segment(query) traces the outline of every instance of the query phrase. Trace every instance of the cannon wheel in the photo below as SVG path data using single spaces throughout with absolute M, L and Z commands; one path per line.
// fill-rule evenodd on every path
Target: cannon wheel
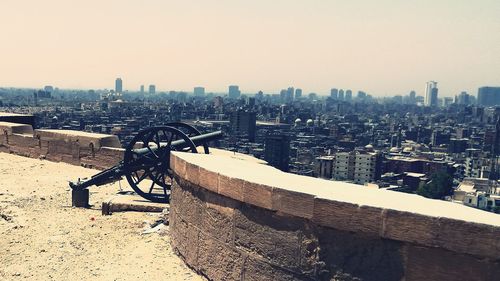
M 170 151 L 180 151 L 197 153 L 196 146 L 185 133 L 173 127 L 167 126 L 149 128 L 138 133 L 127 146 L 124 156 L 125 177 L 134 191 L 144 198 L 154 202 L 168 203 L 172 181 L 172 176 L 170 168 Z M 169 144 L 177 140 L 184 140 L 185 144 L 182 149 L 173 147 Z M 151 181 L 143 181 L 148 177 Z
M 184 133 L 190 138 L 196 136 L 201 135 L 200 131 L 194 127 L 185 123 L 179 122 L 171 122 L 164 125 L 169 126 L 178 129 Z M 204 152 L 205 154 L 209 154 L 209 147 L 207 143 L 203 143 Z

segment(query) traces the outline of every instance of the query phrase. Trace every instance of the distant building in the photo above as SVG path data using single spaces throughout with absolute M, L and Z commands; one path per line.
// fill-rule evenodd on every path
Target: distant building
M 338 99 L 340 100 L 344 100 L 344 90 L 340 89 L 342 90 L 339 90 L 338 95 Z
M 381 165 L 382 159 L 380 154 L 376 152 L 358 152 L 355 154 L 354 169 L 354 175 L 353 179 L 354 183 L 359 184 L 364 184 L 369 182 L 373 182 L 378 179 L 380 179 L 381 171 Z
M 409 94 L 409 104 L 415 104 L 416 102 L 416 93 L 415 91 L 411 91 Z
M 143 94 L 144 94 L 145 89 L 144 85 L 141 85 L 140 88 L 140 93 Z
M 328 179 L 332 179 L 333 177 L 333 170 L 335 158 L 335 156 L 327 155 L 329 156 L 325 156 L 317 157 L 315 163 L 315 175 L 320 178 Z
M 256 133 L 256 112 L 246 111 L 241 109 L 232 113 L 230 119 L 230 123 L 231 131 L 235 134 L 239 136 L 246 136 L 250 142 L 254 142 Z
M 336 180 L 353 180 L 354 178 L 355 151 L 350 152 L 340 152 L 335 154 L 335 158 L 333 170 L 333 178 Z
M 229 88 L 228 97 L 231 99 L 238 99 L 240 97 L 241 93 L 239 89 L 239 86 L 235 85 L 230 85 Z
M 470 139 L 464 138 L 451 138 L 449 142 L 448 149 L 448 153 L 462 153 L 466 151 L 469 140 Z
M 289 172 L 290 147 L 290 138 L 285 135 L 272 135 L 274 134 L 266 136 L 265 143 L 264 159 L 272 166 L 285 172 Z
M 193 92 L 195 96 L 204 96 L 205 94 L 205 88 L 203 87 L 194 87 L 194 91 Z
M 437 82 L 433 81 L 430 81 L 426 83 L 425 96 L 425 106 L 436 107 L 438 106 L 438 93 Z
M 117 78 L 115 81 L 115 92 L 118 93 L 122 93 L 123 91 L 123 83 L 121 78 Z
M 330 91 L 330 97 L 333 99 L 338 99 L 338 89 L 334 88 L 333 87 Z
M 466 93 L 468 92 L 462 91 L 457 97 L 456 103 L 460 105 L 468 105 L 472 103 L 471 100 L 471 98 L 469 94 Z
M 350 90 L 346 90 L 345 95 L 345 100 L 347 101 L 351 101 L 352 99 L 352 91 Z
M 298 88 L 295 90 L 295 98 L 296 100 L 301 98 L 302 94 L 302 89 Z
M 155 85 L 149 85 L 149 94 L 154 94 L 156 93 L 156 89 Z
M 45 86 L 44 89 L 45 92 L 53 92 L 54 90 L 53 86 L 47 85 L 49 86 Z
M 451 97 L 444 97 L 443 102 L 443 106 L 446 107 L 451 106 L 449 105 L 453 104 L 453 98 Z
M 477 100 L 479 105 L 487 106 L 491 106 L 500 105 L 500 87 L 482 87 L 478 89 L 478 91 Z
M 363 100 L 366 99 L 367 95 L 366 93 L 362 91 L 358 91 L 357 95 L 357 99 Z

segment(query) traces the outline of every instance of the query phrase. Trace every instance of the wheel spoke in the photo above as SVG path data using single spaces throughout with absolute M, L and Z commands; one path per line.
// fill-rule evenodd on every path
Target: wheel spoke
M 154 184 L 155 186 L 155 182 L 156 181 L 152 180 L 152 183 L 149 190 L 149 194 L 151 194 L 153 190 Z

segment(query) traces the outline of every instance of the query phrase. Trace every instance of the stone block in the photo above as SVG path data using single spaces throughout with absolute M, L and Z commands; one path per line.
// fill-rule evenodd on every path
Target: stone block
M 465 280 L 469 281 L 492 280 L 497 280 L 500 273 L 500 264 L 478 259 L 467 255 L 460 255 L 443 249 L 412 246 L 406 247 L 406 265 L 405 280 L 440 280 L 444 281 Z
M 239 205 L 240 203 L 234 200 L 205 190 L 204 195 L 205 207 L 202 211 L 201 216 L 203 218 L 201 221 L 201 228 L 202 232 L 218 240 L 223 243 L 234 246 L 234 214 L 235 210 Z
M 269 210 L 273 210 L 272 195 L 273 187 L 250 182 L 245 182 L 244 186 L 243 197 L 243 201 L 246 203 Z
M 254 257 L 250 255 L 245 259 L 243 272 L 242 275 L 242 280 L 247 281 L 275 281 L 275 269 L 268 263 L 264 262 L 260 259 Z
M 215 172 L 210 171 L 200 167 L 199 170 L 199 182 L 200 186 L 208 190 L 213 192 L 218 193 L 218 188 L 219 174 Z
M 377 208 L 365 206 L 360 206 L 355 204 L 318 198 L 315 198 L 313 221 L 317 224 L 341 230 L 361 232 L 379 235 L 382 223 L 381 216 L 381 210 Z
M 318 241 L 320 249 L 318 256 L 320 261 L 325 265 L 322 267 L 318 266 L 318 274 L 321 280 L 391 280 L 398 281 L 403 280 L 404 272 L 404 256 L 401 250 L 403 243 L 385 239 L 382 239 L 377 236 L 360 233 L 344 231 L 323 227 L 317 228 Z
M 171 165 L 174 164 L 171 167 L 174 173 L 177 175 L 181 178 L 186 179 L 186 161 L 172 154 L 171 157 Z M 173 163 L 172 161 L 173 158 Z
M 460 253 L 470 254 L 480 257 L 487 257 L 496 260 L 500 260 L 500 228 L 489 225 L 475 223 L 445 218 L 439 218 L 439 224 L 440 226 L 437 244 L 441 247 Z
M 186 168 L 185 179 L 193 184 L 198 185 L 200 185 L 200 181 L 199 179 L 200 173 L 199 168 L 198 166 L 191 163 L 186 163 Z
M 34 147 L 38 146 L 38 140 L 32 137 L 34 136 L 30 135 L 27 135 L 13 134 L 9 136 L 8 135 L 9 145 L 20 147 Z
M 91 143 L 96 150 L 103 146 L 110 147 L 121 147 L 118 137 L 114 135 L 99 134 L 80 131 L 70 130 L 64 130 L 42 129 L 35 130 L 35 135 L 39 138 L 43 140 L 57 140 L 67 142 L 78 142 L 80 146 L 88 147 Z
M 438 244 L 437 238 L 440 231 L 439 222 L 438 218 L 412 213 L 387 209 L 383 211 L 383 223 L 382 221 L 383 228 L 380 236 L 395 240 L 408 242 L 430 246 L 437 246 Z
M 273 209 L 286 214 L 291 215 L 302 218 L 312 219 L 314 210 L 314 202 L 315 196 L 308 194 L 289 190 L 280 188 L 273 188 L 272 195 Z
M 243 268 L 243 255 L 235 249 L 224 244 L 217 240 L 214 239 L 200 232 L 198 270 L 210 280 L 241 280 L 241 276 Z
M 170 212 L 170 217 L 173 218 L 173 223 L 171 226 L 172 245 L 183 258 L 187 264 L 195 268 L 197 268 L 199 265 L 200 235 L 199 229 L 193 226 L 186 221 L 182 219 L 177 211 Z
M 223 175 L 220 174 L 218 178 L 219 178 L 218 189 L 218 193 L 222 195 L 239 201 L 243 201 L 243 199 L 244 181 L 240 179 L 236 178 L 233 178 Z
M 0 134 L 4 134 L 5 131 L 8 135 L 15 134 L 22 134 L 31 135 L 32 138 L 33 136 L 33 130 L 32 126 L 28 124 L 24 124 L 8 122 L 0 121 Z
M 297 269 L 300 267 L 301 241 L 301 231 L 304 227 L 303 223 L 297 219 L 289 217 L 281 217 L 263 209 L 257 209 L 253 207 L 244 205 L 239 209 L 235 211 L 235 245 L 252 254 L 257 255 L 273 263 L 278 264 L 291 269 Z

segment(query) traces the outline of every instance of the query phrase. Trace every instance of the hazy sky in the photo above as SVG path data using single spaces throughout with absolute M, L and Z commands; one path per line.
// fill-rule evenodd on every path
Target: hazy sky
M 230 0 L 178 1 L 156 0 L 0 0 L 0 86 L 33 87 L 52 85 L 62 88 L 113 88 L 115 77 L 122 77 L 126 90 L 138 90 L 140 85 L 156 84 L 159 90 L 191 90 L 195 86 L 205 86 L 207 91 L 223 92 L 231 84 L 239 85 L 243 92 L 277 92 L 282 88 L 293 86 L 303 88 L 304 92 L 328 93 L 332 87 L 365 91 L 376 96 L 385 95 L 406 94 L 413 89 L 422 95 L 427 80 L 437 80 L 441 95 L 454 95 L 465 89 L 476 95 L 477 87 L 487 85 L 500 85 L 500 0 L 428 0 L 403 1 L 376 0 L 356 1 Z

